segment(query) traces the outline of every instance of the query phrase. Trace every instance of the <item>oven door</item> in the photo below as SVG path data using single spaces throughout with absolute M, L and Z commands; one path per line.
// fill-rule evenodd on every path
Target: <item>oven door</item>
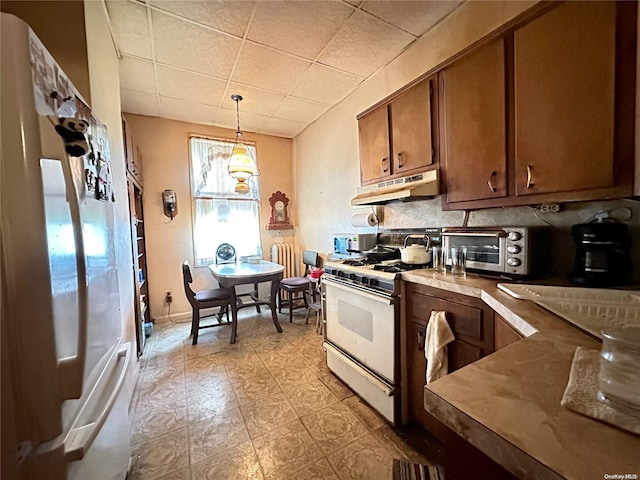
M 392 385 L 395 383 L 395 361 L 396 311 L 395 298 L 389 295 L 368 291 L 327 278 L 323 282 L 326 298 L 326 340 L 365 367 L 384 379 Z

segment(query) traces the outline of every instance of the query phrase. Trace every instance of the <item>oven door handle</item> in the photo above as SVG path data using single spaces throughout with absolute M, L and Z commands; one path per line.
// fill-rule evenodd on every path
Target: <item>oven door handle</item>
M 344 363 L 357 372 L 389 397 L 395 395 L 395 388 L 394 388 L 376 377 L 358 364 L 351 360 Z M 339 357 L 345 357 L 345 355 L 338 349 L 328 342 L 324 342 L 323 347 Z
M 329 284 L 334 287 L 350 293 L 353 293 L 356 289 L 359 295 L 361 295 L 367 298 L 387 305 L 391 305 L 395 303 L 395 299 L 391 296 L 375 292 L 353 284 L 345 284 L 323 275 L 323 284 Z

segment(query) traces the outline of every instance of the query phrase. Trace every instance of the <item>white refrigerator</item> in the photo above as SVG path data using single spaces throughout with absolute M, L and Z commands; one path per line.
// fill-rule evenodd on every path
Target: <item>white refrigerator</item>
M 106 129 L 92 114 L 86 103 L 30 28 L 15 16 L 2 13 L 1 20 L 1 179 L 0 186 L 2 295 L 1 302 L 2 479 L 125 479 L 130 462 L 128 399 L 123 388 L 129 368 L 131 345 L 123 339 L 114 232 L 114 204 Z

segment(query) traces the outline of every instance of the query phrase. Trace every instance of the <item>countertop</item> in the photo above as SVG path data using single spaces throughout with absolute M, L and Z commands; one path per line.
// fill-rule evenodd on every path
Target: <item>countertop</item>
M 568 379 L 576 346 L 600 350 L 600 341 L 530 301 L 515 299 L 497 288 L 497 281 L 470 275 L 463 279 L 427 270 L 402 272 L 402 280 L 480 298 L 526 337 L 519 341 L 426 386 L 424 398 L 425 408 L 458 434 L 520 478 L 606 479 L 616 474 L 636 474 L 625 478 L 640 478 L 640 436 L 625 431 L 566 409 L 560 404 Z

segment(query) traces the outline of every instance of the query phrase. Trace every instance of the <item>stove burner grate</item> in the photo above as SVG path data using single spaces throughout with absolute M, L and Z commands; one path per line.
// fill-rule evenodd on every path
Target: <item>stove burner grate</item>
M 378 264 L 374 265 L 373 269 L 376 270 L 391 273 L 397 273 L 405 271 L 412 270 L 428 268 L 428 264 L 408 264 L 400 262 L 401 263 L 393 264 L 394 265 Z

